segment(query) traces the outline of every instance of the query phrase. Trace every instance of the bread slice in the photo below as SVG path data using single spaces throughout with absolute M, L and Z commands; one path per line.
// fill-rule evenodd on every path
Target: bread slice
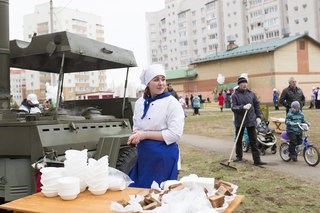
M 214 196 L 210 196 L 209 199 L 210 202 L 213 208 L 217 208 L 222 207 L 225 201 L 224 198 L 226 197 L 223 195 L 212 195 Z

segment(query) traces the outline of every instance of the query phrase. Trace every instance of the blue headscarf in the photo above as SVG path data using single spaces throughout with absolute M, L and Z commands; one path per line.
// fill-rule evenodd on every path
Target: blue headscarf
M 167 97 L 171 95 L 171 93 L 170 92 L 166 92 L 164 93 L 163 93 L 159 95 L 158 95 L 153 98 L 149 95 L 146 97 L 144 97 L 145 101 L 144 102 L 144 110 L 143 114 L 141 118 L 142 120 L 145 117 L 150 105 L 153 101 Z

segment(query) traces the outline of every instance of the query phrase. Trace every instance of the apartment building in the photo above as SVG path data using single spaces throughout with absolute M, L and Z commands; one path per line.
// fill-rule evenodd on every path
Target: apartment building
M 198 0 L 196 4 L 193 0 L 165 0 L 165 8 L 159 11 L 146 13 L 147 30 L 148 56 L 149 63 L 163 63 L 167 71 L 187 68 L 190 63 L 196 59 L 227 49 L 227 45 L 230 41 L 239 46 L 255 43 L 263 42 L 274 39 L 278 39 L 286 36 L 307 34 L 315 40 L 320 41 L 320 23 L 319 10 L 320 0 L 301 0 L 297 1 L 289 0 Z
M 11 71 L 10 69 L 10 93 L 12 97 L 12 101 L 17 102 L 15 103 L 19 105 L 26 96 L 24 96 L 26 88 L 26 84 L 25 79 L 26 79 L 25 74 L 25 70 L 16 69 L 12 69 Z
M 104 28 L 100 17 L 96 15 L 62 7 L 51 7 L 49 2 L 35 6 L 34 13 L 24 16 L 24 40 L 29 41 L 31 40 L 33 36 L 50 33 L 51 32 L 66 31 L 74 33 L 93 39 L 104 42 Z M 106 81 L 106 71 L 95 71 L 93 72 L 88 72 L 65 74 L 64 79 L 64 91 L 63 95 L 65 100 L 75 100 L 78 94 L 85 93 L 98 92 L 107 90 Z M 58 76 L 55 74 L 51 74 L 33 71 L 26 71 L 26 93 L 32 92 L 37 94 L 40 100 L 44 100 L 46 97 L 46 83 L 48 82 L 53 86 L 57 86 Z

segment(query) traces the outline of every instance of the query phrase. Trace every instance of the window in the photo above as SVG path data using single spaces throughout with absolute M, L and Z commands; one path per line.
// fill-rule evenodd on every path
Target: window
M 210 34 L 209 37 L 209 39 L 215 39 L 219 36 L 218 35 L 217 33 L 213 33 L 215 34 Z
M 179 13 L 178 16 L 179 19 L 182 19 L 186 18 L 186 12 L 181 12 L 183 13 Z
M 216 44 L 211 44 L 210 46 L 209 44 L 209 48 L 210 52 L 212 50 L 214 50 L 218 48 L 218 45 Z
M 187 56 L 188 55 L 188 51 L 186 50 L 182 50 L 181 52 L 180 50 L 180 55 L 183 56 Z
M 185 28 L 186 26 L 186 22 L 184 21 L 185 22 L 180 22 L 179 25 L 179 29 Z
M 294 9 L 296 11 L 298 11 L 298 6 L 295 6 Z
M 308 17 L 304 17 L 306 18 L 303 18 L 304 22 L 307 22 L 308 21 Z
M 217 28 L 217 23 L 215 22 L 213 23 L 212 23 L 207 26 L 208 30 L 211 30 Z
M 181 41 L 180 44 L 180 46 L 187 46 L 188 44 L 188 42 L 186 41 Z
M 152 40 L 156 39 L 156 33 L 155 32 L 151 32 L 151 36 L 150 36 Z
M 185 31 L 181 31 L 180 33 L 179 31 L 179 36 L 180 38 L 184 38 L 187 37 L 187 32 Z
M 209 10 L 216 8 L 215 7 L 215 2 L 211 2 L 211 3 L 206 4 L 206 9 Z

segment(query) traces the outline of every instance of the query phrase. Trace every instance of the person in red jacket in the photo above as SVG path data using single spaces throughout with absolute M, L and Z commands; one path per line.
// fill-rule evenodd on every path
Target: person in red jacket
M 224 98 L 221 92 L 220 91 L 218 98 L 218 100 L 221 112 L 223 112 Z

